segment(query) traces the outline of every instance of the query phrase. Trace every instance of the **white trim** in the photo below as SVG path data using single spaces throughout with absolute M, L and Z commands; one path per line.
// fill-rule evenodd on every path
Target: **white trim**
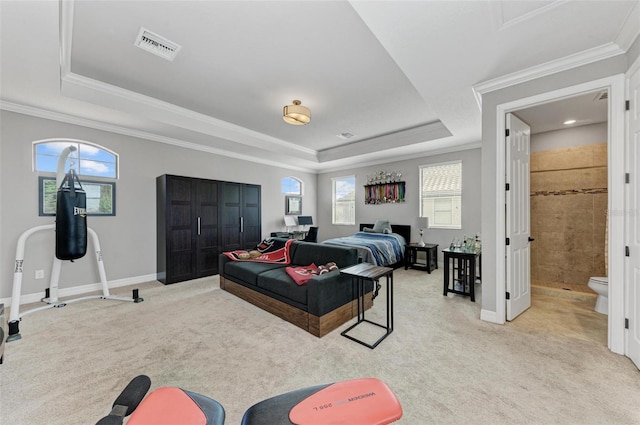
M 615 41 L 622 49 L 626 51 L 630 48 L 634 41 L 640 34 L 640 27 L 637 22 L 640 22 L 640 2 L 636 1 L 633 8 L 622 25 L 616 37 Z
M 494 23 L 498 32 L 509 28 L 548 12 L 560 6 L 569 1 L 570 0 L 556 0 L 513 18 L 506 20 L 504 18 L 504 1 L 493 1 L 489 2 L 489 7 L 491 11 Z
M 617 75 L 497 105 L 496 148 L 496 165 L 497 169 L 496 188 L 496 268 L 496 323 L 505 323 L 505 247 L 504 242 L 506 237 L 504 225 L 505 185 L 505 147 L 504 136 L 506 127 L 505 120 L 506 113 L 559 99 L 597 90 L 609 89 L 609 143 L 608 148 L 609 192 L 608 211 L 624 211 L 624 188 L 622 184 L 624 165 L 624 74 Z M 624 215 L 609 214 L 609 305 L 608 328 L 608 346 L 611 351 L 620 354 L 624 354 L 624 260 L 622 247 L 624 243 Z M 487 312 L 486 317 L 491 317 Z
M 75 116 L 1 100 L 0 103 L 0 109 L 31 116 L 90 128 L 137 138 L 163 143 L 174 146 L 218 155 L 276 167 L 298 171 L 309 172 L 309 169 L 304 167 L 296 167 L 279 162 L 236 153 L 199 144 L 176 139 L 144 131 L 136 130 L 112 124 L 105 123 Z
M 501 322 L 498 319 L 499 315 L 498 317 L 497 312 L 481 309 L 480 319 L 487 322 L 499 324 L 503 324 L 504 322 L 504 317 Z
M 625 78 L 627 79 L 639 69 L 640 69 L 640 55 L 629 68 L 626 72 L 625 74 Z M 629 94 L 630 93 L 625 94 L 628 96 Z
M 614 43 L 608 43 L 594 48 L 593 48 L 555 60 L 551 61 L 493 79 L 473 85 L 473 92 L 480 110 L 482 110 L 482 95 L 486 93 L 498 90 L 560 72 L 606 59 L 625 53 L 619 46 Z
M 195 131 L 258 148 L 262 148 L 266 145 L 273 145 L 274 149 L 283 148 L 296 151 L 301 155 L 317 160 L 318 153 L 312 149 L 306 148 L 251 130 L 157 99 L 70 72 L 61 76 L 61 94 L 91 103 L 130 113 L 134 113 L 172 125 L 190 130 Z
M 392 158 L 394 159 L 391 162 L 400 162 L 413 159 L 433 156 L 476 149 L 480 149 L 482 146 L 482 142 L 474 142 L 465 144 L 423 152 L 409 154 Z M 358 162 L 357 165 L 360 168 L 382 164 L 390 164 L 389 158 L 381 158 L 381 159 L 364 162 Z M 346 165 L 344 166 L 339 166 L 331 168 L 323 169 L 317 172 L 320 174 L 336 172 L 347 170 L 354 170 L 354 165 Z
M 625 287 L 624 291 L 626 297 L 624 316 L 631 319 L 631 314 L 635 313 L 632 309 L 632 303 L 631 298 L 633 282 L 629 273 L 629 259 L 625 259 L 625 273 L 624 271 L 625 283 Z M 640 71 L 640 57 L 638 57 L 625 73 L 625 99 L 630 102 L 631 98 L 630 78 L 636 73 Z M 625 152 L 628 156 L 631 146 L 631 140 L 630 127 L 631 121 L 629 116 L 630 112 L 625 111 L 625 116 L 626 120 L 625 127 Z M 629 329 L 624 329 L 624 355 L 630 354 L 629 343 L 631 337 Z M 625 195 L 625 215 L 630 213 L 629 188 L 625 188 L 627 193 Z M 630 172 L 629 161 L 626 161 L 624 171 Z M 609 308 L 611 308 L 612 301 L 610 298 L 609 303 Z M 628 247 L 628 237 L 624 244 Z
M 255 147 L 263 148 L 265 144 L 271 144 L 276 148 L 283 148 L 296 151 L 310 160 L 317 161 L 318 154 L 315 150 L 303 147 L 224 121 L 148 96 L 71 72 L 71 57 L 73 34 L 73 27 L 74 1 L 62 1 L 60 8 L 60 88 L 61 94 L 98 105 L 106 106 L 114 109 L 151 117 L 162 122 L 169 123 L 193 131 L 197 131 L 217 137 Z
M 624 177 L 625 157 L 625 98 L 624 94 L 625 86 L 624 75 L 622 74 L 611 78 L 611 83 L 609 87 L 609 104 L 608 129 L 609 133 L 608 156 L 608 179 L 609 183 L 608 212 L 624 211 L 625 205 Z M 624 354 L 624 317 L 625 313 L 624 304 L 624 244 L 625 240 L 624 231 L 624 214 L 609 214 L 608 272 L 609 284 L 608 347 L 615 353 Z
M 67 297 L 79 295 L 101 290 L 103 286 L 99 283 L 86 284 L 69 288 L 63 288 L 58 290 L 58 295 L 61 297 Z M 148 274 L 139 276 L 115 280 L 108 282 L 109 289 L 153 281 L 156 281 L 156 274 Z M 20 295 L 20 305 L 28 304 L 38 302 L 45 297 L 45 291 L 35 293 Z M 11 297 L 0 299 L 0 303 L 4 303 L 6 305 L 11 305 Z

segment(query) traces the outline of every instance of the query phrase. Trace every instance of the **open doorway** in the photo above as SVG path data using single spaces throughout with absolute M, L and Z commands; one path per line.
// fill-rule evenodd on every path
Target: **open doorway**
M 534 241 L 530 247 L 531 307 L 514 321 L 514 325 L 607 345 L 607 315 L 594 310 L 598 295 L 588 285 L 595 277 L 606 280 L 607 264 L 608 146 L 608 89 L 586 93 L 511 112 L 530 126 L 530 203 L 531 237 Z
M 608 90 L 609 95 L 608 130 L 608 172 L 609 176 L 608 199 L 608 211 L 619 212 L 625 209 L 625 184 L 623 179 L 625 142 L 624 129 L 625 119 L 624 104 L 624 75 L 616 75 L 550 91 L 496 105 L 496 135 L 498 136 L 495 153 L 496 175 L 496 205 L 505 205 L 506 192 L 499 189 L 506 186 L 506 171 L 504 135 L 506 131 L 506 115 L 511 112 L 574 96 L 599 90 Z M 608 348 L 615 353 L 625 354 L 624 301 L 624 250 L 611 248 L 624 246 L 624 214 L 613 213 L 608 216 L 608 271 L 609 283 Z M 495 262 L 496 283 L 495 300 L 496 310 L 494 320 L 498 323 L 503 323 L 506 315 L 507 290 L 505 253 L 506 247 L 504 242 L 508 236 L 504 228 L 499 224 L 505 222 L 505 209 L 497 208 L 496 215 Z

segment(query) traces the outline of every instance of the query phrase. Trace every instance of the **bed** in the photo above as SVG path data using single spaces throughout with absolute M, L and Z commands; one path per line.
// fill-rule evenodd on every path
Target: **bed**
M 411 233 L 411 225 L 391 225 L 392 230 L 392 234 L 375 233 L 365 232 L 364 228 L 373 228 L 374 224 L 359 224 L 360 231 L 350 236 L 325 240 L 321 243 L 340 245 L 353 247 L 358 249 L 359 261 L 371 263 L 375 265 L 397 268 L 403 266 L 405 245 L 410 241 Z

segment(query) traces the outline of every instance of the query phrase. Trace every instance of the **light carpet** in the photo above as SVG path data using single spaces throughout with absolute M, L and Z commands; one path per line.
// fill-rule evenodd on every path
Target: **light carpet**
M 152 389 L 162 386 L 176 386 L 209 396 L 224 405 L 228 424 L 240 424 L 243 413 L 254 403 L 285 392 L 309 386 L 362 377 L 379 377 L 393 389 L 404 408 L 402 424 L 640 424 L 640 373 L 629 359 L 613 353 L 601 344 L 550 333 L 546 327 L 532 328 L 513 324 L 497 325 L 479 321 L 480 303 L 472 303 L 467 297 L 442 295 L 442 271 L 395 270 L 395 331 L 373 351 L 339 335 L 351 322 L 320 339 L 218 288 L 218 276 L 166 286 L 154 282 L 138 286 L 145 301 L 139 304 L 100 300 L 82 302 L 25 316 L 20 324 L 21 340 L 6 344 L 5 363 L 0 366 L 0 424 L 92 424 L 107 414 L 114 399 L 133 376 L 144 373 L 151 377 Z M 383 322 L 385 291 L 366 317 Z M 113 293 L 128 296 L 131 288 L 117 288 Z

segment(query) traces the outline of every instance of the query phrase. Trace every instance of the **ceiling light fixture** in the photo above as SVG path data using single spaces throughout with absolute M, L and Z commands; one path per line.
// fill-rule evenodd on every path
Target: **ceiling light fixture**
M 570 119 L 572 120 L 568 120 L 563 123 L 565 125 L 570 125 L 576 123 L 576 120 L 574 119 Z
M 283 111 L 283 117 L 284 121 L 290 124 L 295 125 L 304 125 L 309 123 L 311 119 L 311 115 L 310 110 L 306 107 L 302 106 L 300 100 L 293 100 L 292 105 L 284 106 Z

